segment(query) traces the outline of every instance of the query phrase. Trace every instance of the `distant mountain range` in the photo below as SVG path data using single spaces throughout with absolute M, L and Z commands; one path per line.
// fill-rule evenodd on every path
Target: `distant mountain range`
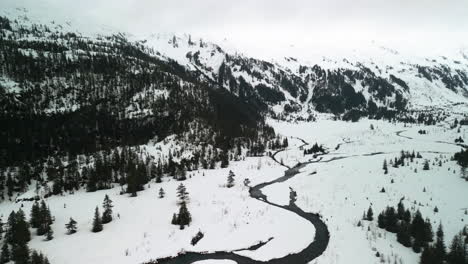
M 372 57 L 354 55 L 340 60 L 323 57 L 316 63 L 302 62 L 300 58 L 286 57 L 279 61 L 268 61 L 252 58 L 237 52 L 228 52 L 218 45 L 188 35 L 156 34 L 142 39 L 123 33 L 106 30 L 99 33 L 84 33 L 70 23 L 40 22 L 29 18 L 27 10 L 19 9 L 7 12 L 0 18 L 0 101 L 3 121 L 10 125 L 2 133 L 9 150 L 15 152 L 18 144 L 28 144 L 45 155 L 57 150 L 94 151 L 104 146 L 143 143 L 156 136 L 160 139 L 172 134 L 193 129 L 191 122 L 197 122 L 230 139 L 247 136 L 256 139 L 260 134 L 265 135 L 264 116 L 270 116 L 275 118 L 313 120 L 317 113 L 329 113 L 347 120 L 355 120 L 363 116 L 374 118 L 398 118 L 406 120 L 413 112 L 424 110 L 453 111 L 468 106 L 468 54 L 459 51 L 457 57 L 417 58 L 403 57 L 398 51 L 376 46 L 377 53 Z M 93 134 L 93 139 L 85 144 L 79 139 Z M 32 136 L 25 127 L 32 128 L 38 135 Z M 16 160 L 11 152 L 2 154 Z M 70 135 L 77 136 L 77 141 L 69 140 Z

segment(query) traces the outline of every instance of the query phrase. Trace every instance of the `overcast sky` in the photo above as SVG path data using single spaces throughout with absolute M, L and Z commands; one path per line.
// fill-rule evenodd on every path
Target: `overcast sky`
M 232 0 L 228 1 L 214 0 L 118 0 L 0 0 L 0 5 L 13 5 L 34 8 L 36 12 L 47 12 L 51 16 L 58 15 L 111 26 L 117 29 L 139 35 L 143 35 L 156 32 L 167 32 L 188 33 L 218 41 L 226 39 L 242 48 L 254 50 L 277 49 L 289 45 L 316 46 L 335 48 L 347 45 L 373 41 L 394 46 L 406 46 L 416 48 L 432 49 L 440 47 L 454 47 L 468 44 L 468 0 L 284 0 Z

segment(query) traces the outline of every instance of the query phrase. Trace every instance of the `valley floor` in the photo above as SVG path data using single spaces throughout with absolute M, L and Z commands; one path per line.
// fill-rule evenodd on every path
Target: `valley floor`
M 298 175 L 288 181 L 267 186 L 262 190 L 271 202 L 285 205 L 289 203 L 289 187 L 293 188 L 298 195 L 296 204 L 305 211 L 320 213 L 330 232 L 330 242 L 326 251 L 311 263 L 377 263 L 381 260 L 375 256 L 378 251 L 392 264 L 395 259 L 404 263 L 417 263 L 419 255 L 397 243 L 395 235 L 378 228 L 376 222 L 362 221 L 362 213 L 372 205 L 375 217 L 387 206 L 395 206 L 403 197 L 405 205 L 413 211 L 419 209 L 425 217 L 431 218 L 434 229 L 442 221 L 448 241 L 468 223 L 468 218 L 466 214 L 468 181 L 462 180 L 459 166 L 449 159 L 461 148 L 451 143 L 458 137 L 468 138 L 468 128 L 462 128 L 460 132 L 441 126 L 407 126 L 372 120 L 363 120 L 356 123 L 322 120 L 312 123 L 289 123 L 270 120 L 277 133 L 290 137 L 288 149 L 277 154 L 275 159 L 289 166 L 312 159 L 312 155 L 304 155 L 300 147 L 306 140 L 311 145 L 316 142 L 327 147 L 330 153 L 319 162 L 305 166 Z M 258 260 L 267 260 L 284 256 L 289 253 L 302 251 L 314 239 L 315 229 L 309 222 L 287 211 L 271 206 L 249 197 L 249 189 L 242 184 L 246 177 L 251 181 L 251 186 L 281 177 L 287 169 L 266 156 L 247 158 L 243 161 L 232 162 L 228 169 L 202 170 L 188 173 L 189 178 L 184 182 L 190 197 L 189 207 L 193 220 L 190 226 L 182 230 L 170 223 L 173 214 L 177 212 L 176 189 L 180 182 L 166 178 L 163 183 L 151 183 L 133 199 L 120 193 L 120 186 L 110 190 L 88 193 L 81 191 L 71 195 L 48 197 L 47 202 L 55 219 L 53 226 L 55 239 L 45 242 L 42 237 L 33 236 L 30 247 L 44 252 L 52 263 L 74 264 L 79 263 L 100 263 L 135 264 L 162 257 L 175 255 L 182 251 L 228 251 L 244 249 L 261 242 L 270 241 L 256 250 L 236 252 Z M 105 193 L 114 201 L 114 221 L 106 225 L 101 233 L 90 232 L 94 209 L 101 206 Z M 400 168 L 389 167 L 389 174 L 384 174 L 382 168 L 383 161 L 399 157 L 401 150 L 420 152 L 423 158 Z M 11 211 L 21 207 L 29 215 L 31 202 L 2 202 L 0 206 L 0 213 L 4 222 Z M 71 235 L 65 235 L 65 225 L 71 216 L 78 222 L 78 233 Z M 225 188 L 226 179 L 230 169 L 235 173 L 236 185 L 232 188 Z M 191 238 L 200 230 L 206 235 L 195 247 L 190 244 Z M 422 171 L 424 159 L 430 160 L 430 170 Z M 159 187 L 166 191 L 166 198 L 158 199 Z M 234 263 L 210 260 L 196 263 Z M 34 194 L 32 190 L 18 198 L 30 197 Z M 417 132 L 421 129 L 427 130 L 428 134 L 421 135 Z M 439 211 L 433 212 L 436 205 Z M 383 187 L 386 193 L 380 192 Z

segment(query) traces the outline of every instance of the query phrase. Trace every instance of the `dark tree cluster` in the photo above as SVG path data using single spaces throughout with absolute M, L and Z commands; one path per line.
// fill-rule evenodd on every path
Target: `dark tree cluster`
M 468 167 L 468 149 L 463 149 L 459 152 L 455 153 L 453 158 L 454 158 L 455 162 L 456 160 L 458 164 L 464 168 Z
M 35 251 L 31 251 L 29 248 L 28 243 L 31 239 L 31 234 L 29 230 L 30 226 L 23 211 L 20 209 L 16 212 L 12 211 L 9 216 L 6 225 L 6 229 L 3 244 L 0 255 L 0 263 L 3 264 L 12 261 L 16 264 L 49 264 L 49 260 L 42 254 Z
M 54 220 L 52 216 L 49 208 L 43 199 L 40 204 L 36 201 L 31 208 L 30 219 L 30 224 L 32 228 L 36 228 L 37 235 L 41 236 L 45 235 L 47 240 L 53 239 L 53 231 L 51 227 Z
M 289 144 L 288 141 L 287 137 L 283 137 L 283 139 L 281 136 L 277 135 L 276 138 L 269 140 L 267 144 L 268 148 L 272 150 L 283 149 L 287 148 Z
M 325 151 L 323 145 L 319 145 L 318 143 L 314 143 L 311 148 L 305 148 L 304 151 L 304 155 L 306 155 L 318 153 L 324 153 Z
M 422 252 L 420 259 L 420 264 L 468 264 L 468 235 L 466 232 L 466 227 L 454 237 L 448 249 L 446 248 L 444 240 L 444 234 L 443 229 L 441 223 L 436 233 L 436 241 L 431 245 L 427 245 Z
M 433 232 L 431 223 L 429 219 L 424 219 L 419 210 L 413 216 L 409 210 L 405 208 L 401 200 L 396 208 L 392 207 L 388 207 L 378 215 L 378 227 L 397 234 L 397 241 L 406 247 L 412 247 L 415 252 L 419 253 L 423 247 L 426 247 L 429 243 L 433 241 Z
M 99 211 L 99 208 L 96 206 L 92 224 L 92 228 L 91 231 L 95 233 L 100 232 L 103 230 L 103 225 L 109 223 L 113 220 L 113 214 L 112 207 L 113 209 L 112 201 L 106 193 L 103 203 L 103 208 L 104 210 L 102 216 Z M 70 225 L 73 227 L 76 223 L 73 219 L 69 219 L 71 220 L 67 226 L 68 232 L 73 231 L 73 228 L 71 228 L 70 229 L 68 225 Z M 74 229 L 76 232 L 76 227 Z
M 420 153 L 419 152 L 415 153 L 414 149 L 412 152 L 402 150 L 399 156 L 389 160 L 389 163 L 385 158 L 384 160 L 382 169 L 384 170 L 384 174 L 388 173 L 389 166 L 392 166 L 393 168 L 397 168 L 401 166 L 408 166 L 410 162 L 411 163 L 414 162 L 414 159 L 421 159 L 422 157 Z

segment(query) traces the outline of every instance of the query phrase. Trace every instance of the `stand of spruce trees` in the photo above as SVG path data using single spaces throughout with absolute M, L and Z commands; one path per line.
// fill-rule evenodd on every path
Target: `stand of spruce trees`
M 31 238 L 31 234 L 29 230 L 30 225 L 27 221 L 24 212 L 20 209 L 16 212 L 12 211 L 9 216 L 6 224 L 5 233 L 3 244 L 0 254 L 0 264 L 4 264 L 11 261 L 17 264 L 49 264 L 49 260 L 43 255 L 35 251 L 31 251 L 27 245 Z

